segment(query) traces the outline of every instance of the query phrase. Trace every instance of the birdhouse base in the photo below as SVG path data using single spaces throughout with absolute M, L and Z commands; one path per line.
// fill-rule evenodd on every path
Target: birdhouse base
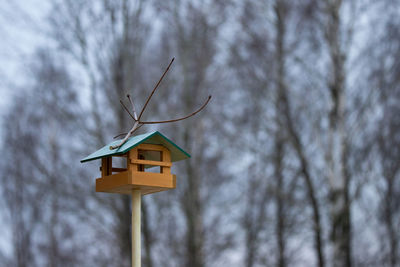
M 131 194 L 133 189 L 140 189 L 142 195 L 149 194 L 176 188 L 176 175 L 163 173 L 141 172 L 124 171 L 116 174 L 105 176 L 101 178 L 96 179 L 96 192 L 116 193 L 123 194 Z

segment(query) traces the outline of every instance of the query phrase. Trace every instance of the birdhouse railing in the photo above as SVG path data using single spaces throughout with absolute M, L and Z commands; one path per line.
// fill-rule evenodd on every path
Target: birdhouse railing
M 100 169 L 102 176 L 103 177 L 111 175 L 114 173 L 123 172 L 123 171 L 127 171 L 127 169 L 126 167 L 122 168 L 118 167 L 113 167 L 112 164 L 112 157 L 102 158 L 102 165 L 100 168 Z M 122 155 L 119 155 L 119 157 L 127 157 L 126 153 Z
M 147 167 L 156 166 L 160 166 L 160 173 L 170 174 L 172 165 L 170 151 L 164 147 L 160 145 L 146 144 L 141 144 L 136 148 L 132 149 L 129 153 L 129 159 L 131 164 L 133 164 L 133 170 L 137 169 L 137 171 L 141 171 L 145 172 Z

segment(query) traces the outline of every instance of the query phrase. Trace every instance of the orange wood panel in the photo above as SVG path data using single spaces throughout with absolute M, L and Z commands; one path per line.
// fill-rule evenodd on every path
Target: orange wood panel
M 112 158 L 110 157 L 104 157 L 106 158 L 102 158 L 102 164 L 101 169 L 102 177 L 104 177 L 111 174 L 112 162 Z
M 170 162 L 154 161 L 150 160 L 132 159 L 129 161 L 134 164 L 150 165 L 155 166 L 160 166 L 171 167 L 172 165 L 172 163 Z
M 175 188 L 176 184 L 176 178 L 171 174 L 156 173 L 146 172 L 133 172 L 132 175 L 132 184 L 140 186 L 160 187 L 171 188 Z
M 164 147 L 161 145 L 145 144 L 139 144 L 137 148 L 141 150 L 156 151 L 163 151 Z
M 139 165 L 131 162 L 131 160 L 137 160 L 138 158 L 138 149 L 136 148 L 134 148 L 128 152 L 127 167 L 129 171 L 137 171 Z
M 170 151 L 164 147 L 163 146 L 162 157 L 162 161 L 166 163 L 171 163 L 171 158 Z M 165 166 L 161 167 L 161 173 L 170 174 L 171 174 L 171 171 L 172 163 L 171 166 Z
M 134 188 L 143 190 L 143 194 L 148 194 L 153 192 L 166 190 L 176 188 L 176 176 L 171 174 L 152 173 L 140 172 L 136 172 L 126 171 L 123 172 L 96 179 L 96 192 L 101 192 L 118 193 L 129 194 Z

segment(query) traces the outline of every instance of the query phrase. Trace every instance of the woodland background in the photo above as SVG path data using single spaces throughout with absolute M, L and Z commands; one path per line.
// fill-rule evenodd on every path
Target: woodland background
M 119 103 L 130 92 L 139 109 L 171 58 L 176 57 L 175 62 L 144 115 L 146 120 L 167 119 L 186 114 L 200 106 L 210 93 L 214 96 L 208 107 L 195 117 L 175 124 L 140 128 L 141 132 L 160 130 L 192 155 L 192 159 L 176 164 L 174 172 L 178 174 L 178 189 L 144 197 L 142 213 L 142 254 L 144 267 L 268 266 L 400 266 L 400 0 L 278 0 L 262 1 L 240 0 L 210 1 L 49 0 L 45 1 L 2 1 L 0 8 L 1 57 L 0 76 L 1 99 L 0 226 L 0 266 L 130 266 L 130 201 L 128 196 L 94 193 L 99 162 L 81 165 L 80 159 L 111 141 L 114 135 L 130 129 L 132 121 Z

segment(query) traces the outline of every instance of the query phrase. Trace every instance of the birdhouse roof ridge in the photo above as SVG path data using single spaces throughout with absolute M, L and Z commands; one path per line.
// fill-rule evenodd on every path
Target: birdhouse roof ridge
M 116 140 L 96 151 L 84 158 L 80 161 L 81 163 L 103 158 L 103 157 L 107 157 L 112 156 L 123 154 L 127 152 L 140 144 L 152 144 L 163 145 L 169 149 L 171 153 L 171 161 L 173 162 L 185 159 L 190 158 L 190 155 L 177 145 L 161 133 L 157 131 L 147 133 L 130 137 L 127 142 L 117 149 L 110 149 L 110 147 L 121 142 L 121 140 Z

